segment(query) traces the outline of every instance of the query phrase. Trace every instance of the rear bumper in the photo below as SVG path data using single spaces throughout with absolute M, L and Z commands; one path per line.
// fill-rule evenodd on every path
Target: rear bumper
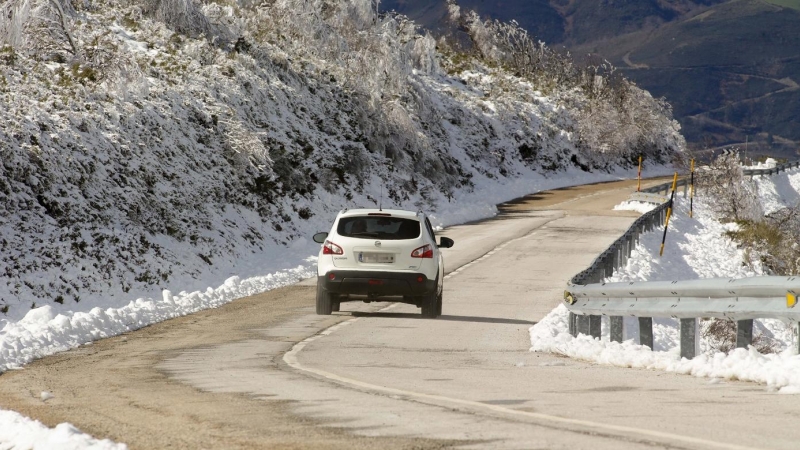
M 420 296 L 436 291 L 436 281 L 428 279 L 425 275 L 420 273 L 338 270 L 332 270 L 322 276 L 318 276 L 318 284 L 327 291 L 336 294 L 364 295 L 372 297 L 395 296 Z

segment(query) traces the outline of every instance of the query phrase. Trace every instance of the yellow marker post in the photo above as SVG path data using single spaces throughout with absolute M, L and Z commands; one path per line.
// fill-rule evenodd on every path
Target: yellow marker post
M 694 157 L 691 161 L 691 167 L 690 171 L 691 175 L 690 180 L 690 206 L 689 217 L 692 218 L 693 216 L 693 207 L 694 185 L 694 171 L 695 161 Z
M 797 298 L 795 294 L 791 293 L 787 293 L 786 295 L 787 303 L 787 308 L 793 308 L 797 303 Z
M 677 179 L 679 173 L 675 172 L 672 187 L 672 191 L 669 203 L 667 208 L 666 221 L 665 219 L 664 231 L 661 244 L 659 256 L 663 256 L 664 246 L 665 248 L 665 242 L 667 231 L 668 226 L 672 211 L 674 200 L 675 192 L 677 185 Z
M 638 159 L 639 166 L 638 167 L 637 186 L 637 192 L 640 192 L 641 188 L 641 180 L 642 160 L 642 156 L 640 155 Z

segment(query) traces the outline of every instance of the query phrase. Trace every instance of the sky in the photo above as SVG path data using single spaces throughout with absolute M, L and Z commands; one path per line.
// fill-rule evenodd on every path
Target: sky
M 293 257 L 272 266 L 273 271 L 264 275 L 247 277 L 232 276 L 221 285 L 191 292 L 166 290 L 120 304 L 119 300 L 80 309 L 80 303 L 59 311 L 48 305 L 33 309 L 17 320 L 0 319 L 0 370 L 18 370 L 34 359 L 87 344 L 95 340 L 120 334 L 154 323 L 225 304 L 239 298 L 287 285 L 315 275 L 316 256 L 310 253 L 308 246 L 301 246 Z M 738 349 L 726 354 L 713 351 L 713 343 L 701 342 L 699 355 L 691 361 L 679 358 L 677 322 L 670 319 L 654 319 L 655 350 L 639 345 L 630 337 L 638 334 L 636 321 L 626 319 L 625 342 L 609 342 L 606 325 L 600 341 L 586 336 L 572 337 L 567 331 L 565 306 L 560 305 L 530 329 L 531 351 L 556 352 L 591 363 L 660 370 L 708 378 L 713 383 L 734 379 L 758 382 L 766 391 L 784 394 L 800 393 L 800 358 L 791 349 L 792 328 L 776 320 L 756 320 L 755 333 L 760 334 L 777 349 L 776 353 L 762 355 L 752 349 Z M 663 258 L 657 257 L 661 236 L 658 229 L 643 236 L 627 265 L 606 281 L 691 279 L 713 277 L 743 277 L 761 275 L 763 271 L 742 266 L 742 252 L 723 235 L 732 225 L 718 222 L 702 199 L 696 198 L 693 218 L 688 218 L 688 202 L 678 193 Z M 92 438 L 66 422 L 52 428 L 11 411 L 0 410 L 0 449 L 66 448 L 73 449 L 123 449 L 125 444 Z M 497 211 L 493 205 L 525 193 L 588 182 L 633 177 L 629 172 L 591 176 L 590 181 L 582 172 L 567 172 L 557 177 L 533 179 L 519 185 L 479 189 L 438 213 L 440 224 L 452 224 L 493 216 Z M 765 212 L 800 202 L 800 170 L 795 169 L 775 176 L 755 178 Z M 623 202 L 615 208 L 643 212 L 655 206 L 637 202 Z M 55 395 L 43 390 L 38 397 L 45 403 Z M 648 174 L 665 173 L 663 168 Z

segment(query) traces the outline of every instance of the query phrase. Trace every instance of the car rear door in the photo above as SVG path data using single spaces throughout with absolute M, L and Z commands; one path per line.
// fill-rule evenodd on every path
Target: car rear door
M 385 270 L 390 271 L 417 270 L 422 262 L 421 258 L 412 258 L 411 254 L 413 250 L 423 245 L 421 229 L 423 225 L 416 219 L 400 217 L 392 217 L 388 215 L 352 216 L 340 218 L 337 228 L 337 244 L 341 246 L 344 251 L 343 257 L 334 258 L 334 266 L 342 269 Z

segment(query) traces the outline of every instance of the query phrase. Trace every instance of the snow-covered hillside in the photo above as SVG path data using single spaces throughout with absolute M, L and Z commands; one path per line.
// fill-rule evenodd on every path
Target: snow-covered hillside
M 532 191 L 542 178 L 568 170 L 599 171 L 626 165 L 642 152 L 649 163 L 667 162 L 684 144 L 668 109 L 634 87 L 625 87 L 626 97 L 599 104 L 599 93 L 614 93 L 602 76 L 572 71 L 585 84 L 564 84 L 554 73 L 546 95 L 528 78 L 520 78 L 502 69 L 502 52 L 495 48 L 492 60 L 446 48 L 402 17 L 374 16 L 369 0 L 340 2 L 279 0 L 260 3 L 228 1 L 9 0 L 0 5 L 0 312 L 15 321 L 37 306 L 84 310 L 146 296 L 159 297 L 162 289 L 192 290 L 221 285 L 230 275 L 254 276 L 292 267 L 292 255 L 314 253 L 308 235 L 326 227 L 334 211 L 343 207 L 370 206 L 382 201 L 385 206 L 431 210 L 455 222 L 481 208 L 490 213 L 493 203 Z M 602 144 L 603 136 L 583 133 L 592 114 L 612 129 L 630 130 Z M 490 189 L 496 196 L 475 195 L 479 189 Z

